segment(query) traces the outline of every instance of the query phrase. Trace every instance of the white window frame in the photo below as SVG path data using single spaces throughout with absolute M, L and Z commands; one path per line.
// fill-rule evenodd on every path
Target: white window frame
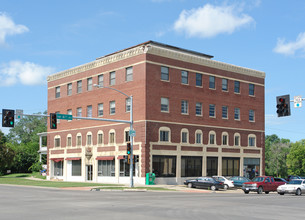
M 161 97 L 161 112 L 165 112 L 168 113 L 169 111 L 169 99 L 164 97 Z

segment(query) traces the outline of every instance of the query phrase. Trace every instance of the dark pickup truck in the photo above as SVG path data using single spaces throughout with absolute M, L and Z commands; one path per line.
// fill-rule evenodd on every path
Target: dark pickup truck
M 267 194 L 272 191 L 277 191 L 277 187 L 284 184 L 284 182 L 276 182 L 272 176 L 257 176 L 259 177 L 255 177 L 251 182 L 245 182 L 242 186 L 242 190 L 243 190 L 245 194 L 247 194 L 251 191 L 257 192 L 258 194 L 262 194 L 262 192 L 265 192 Z

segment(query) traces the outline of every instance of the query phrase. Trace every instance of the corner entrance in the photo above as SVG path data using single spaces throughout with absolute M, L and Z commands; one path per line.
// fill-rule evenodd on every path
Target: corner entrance
M 88 181 L 92 181 L 92 177 L 93 171 L 92 173 L 93 170 L 92 165 L 86 165 L 86 176 L 87 176 L 86 180 Z

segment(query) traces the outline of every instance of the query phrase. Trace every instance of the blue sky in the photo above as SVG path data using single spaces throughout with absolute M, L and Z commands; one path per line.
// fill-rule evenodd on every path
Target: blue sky
M 162 0 L 122 0 L 102 1 L 94 0 L 52 1 L 30 0 L 10 1 L 0 0 L 0 109 L 22 109 L 28 114 L 42 112 L 47 109 L 47 88 L 46 79 L 47 75 L 92 61 L 101 56 L 150 40 L 156 41 L 212 55 L 214 60 L 225 62 L 266 72 L 265 103 L 266 135 L 276 134 L 281 138 L 287 138 L 294 142 L 305 138 L 305 106 L 297 109 L 291 107 L 291 116 L 278 118 L 276 114 L 276 96 L 290 94 L 291 98 L 298 95 L 305 97 L 305 82 L 304 78 L 305 62 L 305 1 L 301 0 L 286 1 L 282 0 L 273 1 L 267 0 Z M 4 133 L 9 131 L 5 128 L 0 128 Z

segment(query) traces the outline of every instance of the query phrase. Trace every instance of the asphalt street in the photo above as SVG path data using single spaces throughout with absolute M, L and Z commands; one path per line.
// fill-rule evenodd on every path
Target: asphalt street
M 115 191 L 78 191 L 48 188 L 29 187 L 6 185 L 0 185 L 0 219 L 6 220 L 15 219 L 29 220 L 42 219 L 131 219 L 135 220 L 140 219 L 148 220 L 153 219 L 161 220 L 166 219 L 243 219 L 291 219 L 304 218 L 305 212 L 305 195 L 300 196 L 290 195 L 281 196 L 275 193 L 265 194 L 260 195 L 253 193 L 246 195 L 242 193 L 204 193 L 182 192 L 169 192 L 163 191 L 153 192 L 149 191 L 145 192 Z

